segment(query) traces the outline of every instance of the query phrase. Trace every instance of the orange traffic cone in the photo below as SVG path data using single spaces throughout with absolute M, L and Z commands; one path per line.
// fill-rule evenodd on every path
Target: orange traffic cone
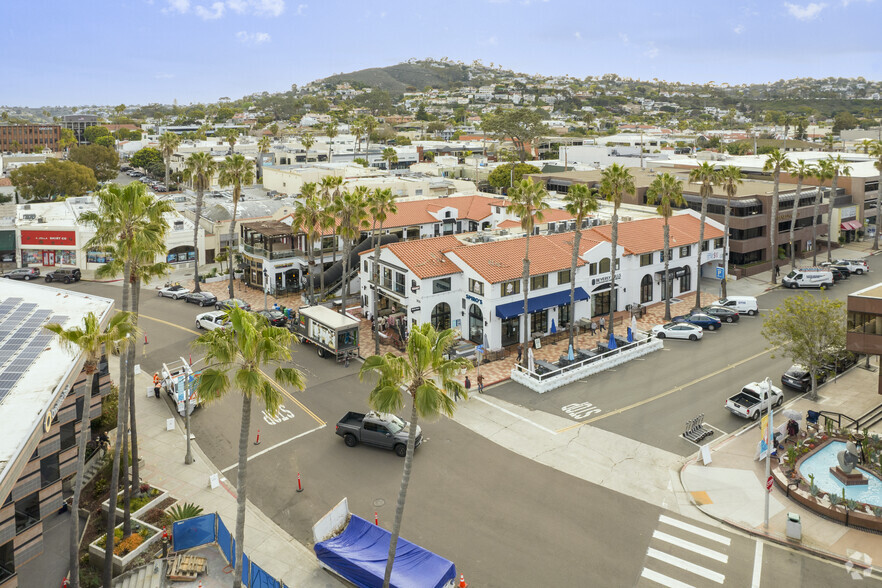
M 459 588 L 467 588 L 468 584 L 465 582 L 464 578 L 464 574 L 461 574 L 461 576 L 459 584 Z

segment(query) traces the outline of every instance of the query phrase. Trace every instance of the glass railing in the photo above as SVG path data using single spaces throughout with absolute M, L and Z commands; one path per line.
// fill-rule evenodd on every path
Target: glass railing
M 16 535 L 20 534 L 40 522 L 40 520 L 20 511 L 15 511 L 15 515 Z
M 0 565 L 0 584 L 11 578 L 16 575 L 13 568 L 12 570 L 12 564 L 5 565 Z

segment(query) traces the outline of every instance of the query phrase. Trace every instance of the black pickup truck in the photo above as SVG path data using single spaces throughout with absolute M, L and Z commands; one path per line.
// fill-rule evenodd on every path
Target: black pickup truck
M 395 451 L 398 456 L 402 457 L 406 455 L 408 437 L 410 424 L 394 415 L 374 412 L 365 413 L 349 412 L 336 424 L 336 434 L 342 437 L 347 446 L 354 447 L 360 442 L 367 445 L 371 445 Z M 422 441 L 421 428 L 417 426 L 414 448 L 419 446 Z

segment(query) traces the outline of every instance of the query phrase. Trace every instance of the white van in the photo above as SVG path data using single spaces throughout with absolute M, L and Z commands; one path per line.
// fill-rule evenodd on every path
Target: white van
M 745 296 L 729 296 L 729 297 L 713 302 L 712 305 L 728 308 L 736 311 L 740 314 L 746 314 L 750 316 L 755 316 L 758 312 L 758 304 L 755 297 Z
M 826 288 L 834 285 L 834 280 L 832 272 L 829 268 L 815 267 L 810 268 L 799 268 L 791 271 L 782 279 L 782 283 L 785 287 L 794 288 L 803 288 L 807 287 Z

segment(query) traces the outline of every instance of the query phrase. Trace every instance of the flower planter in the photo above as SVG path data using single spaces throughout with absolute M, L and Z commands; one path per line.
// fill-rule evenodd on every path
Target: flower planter
M 156 497 L 152 499 L 138 510 L 131 513 L 132 519 L 137 518 L 147 513 L 151 509 L 169 496 L 168 491 L 155 486 L 151 486 L 151 489 L 156 490 L 160 493 Z M 124 510 L 121 508 L 116 508 L 116 520 L 119 521 L 124 517 Z M 102 502 L 101 509 L 106 514 L 109 507 L 109 500 Z M 118 496 L 122 496 L 123 492 L 120 492 Z
M 153 534 L 148 537 L 136 548 L 129 553 L 123 556 L 113 555 L 113 561 L 112 565 L 114 574 L 119 574 L 134 560 L 149 550 L 155 542 L 161 538 L 162 531 L 156 527 L 139 520 L 133 518 L 132 522 L 133 526 L 137 523 L 140 527 L 149 529 Z M 89 545 L 90 563 L 97 569 L 102 569 L 104 562 L 105 548 L 98 544 L 105 535 L 102 535 Z M 117 528 L 122 527 L 119 524 Z
M 226 281 L 229 279 L 227 275 L 223 275 L 219 276 L 216 276 L 202 279 L 204 283 L 214 283 Z

